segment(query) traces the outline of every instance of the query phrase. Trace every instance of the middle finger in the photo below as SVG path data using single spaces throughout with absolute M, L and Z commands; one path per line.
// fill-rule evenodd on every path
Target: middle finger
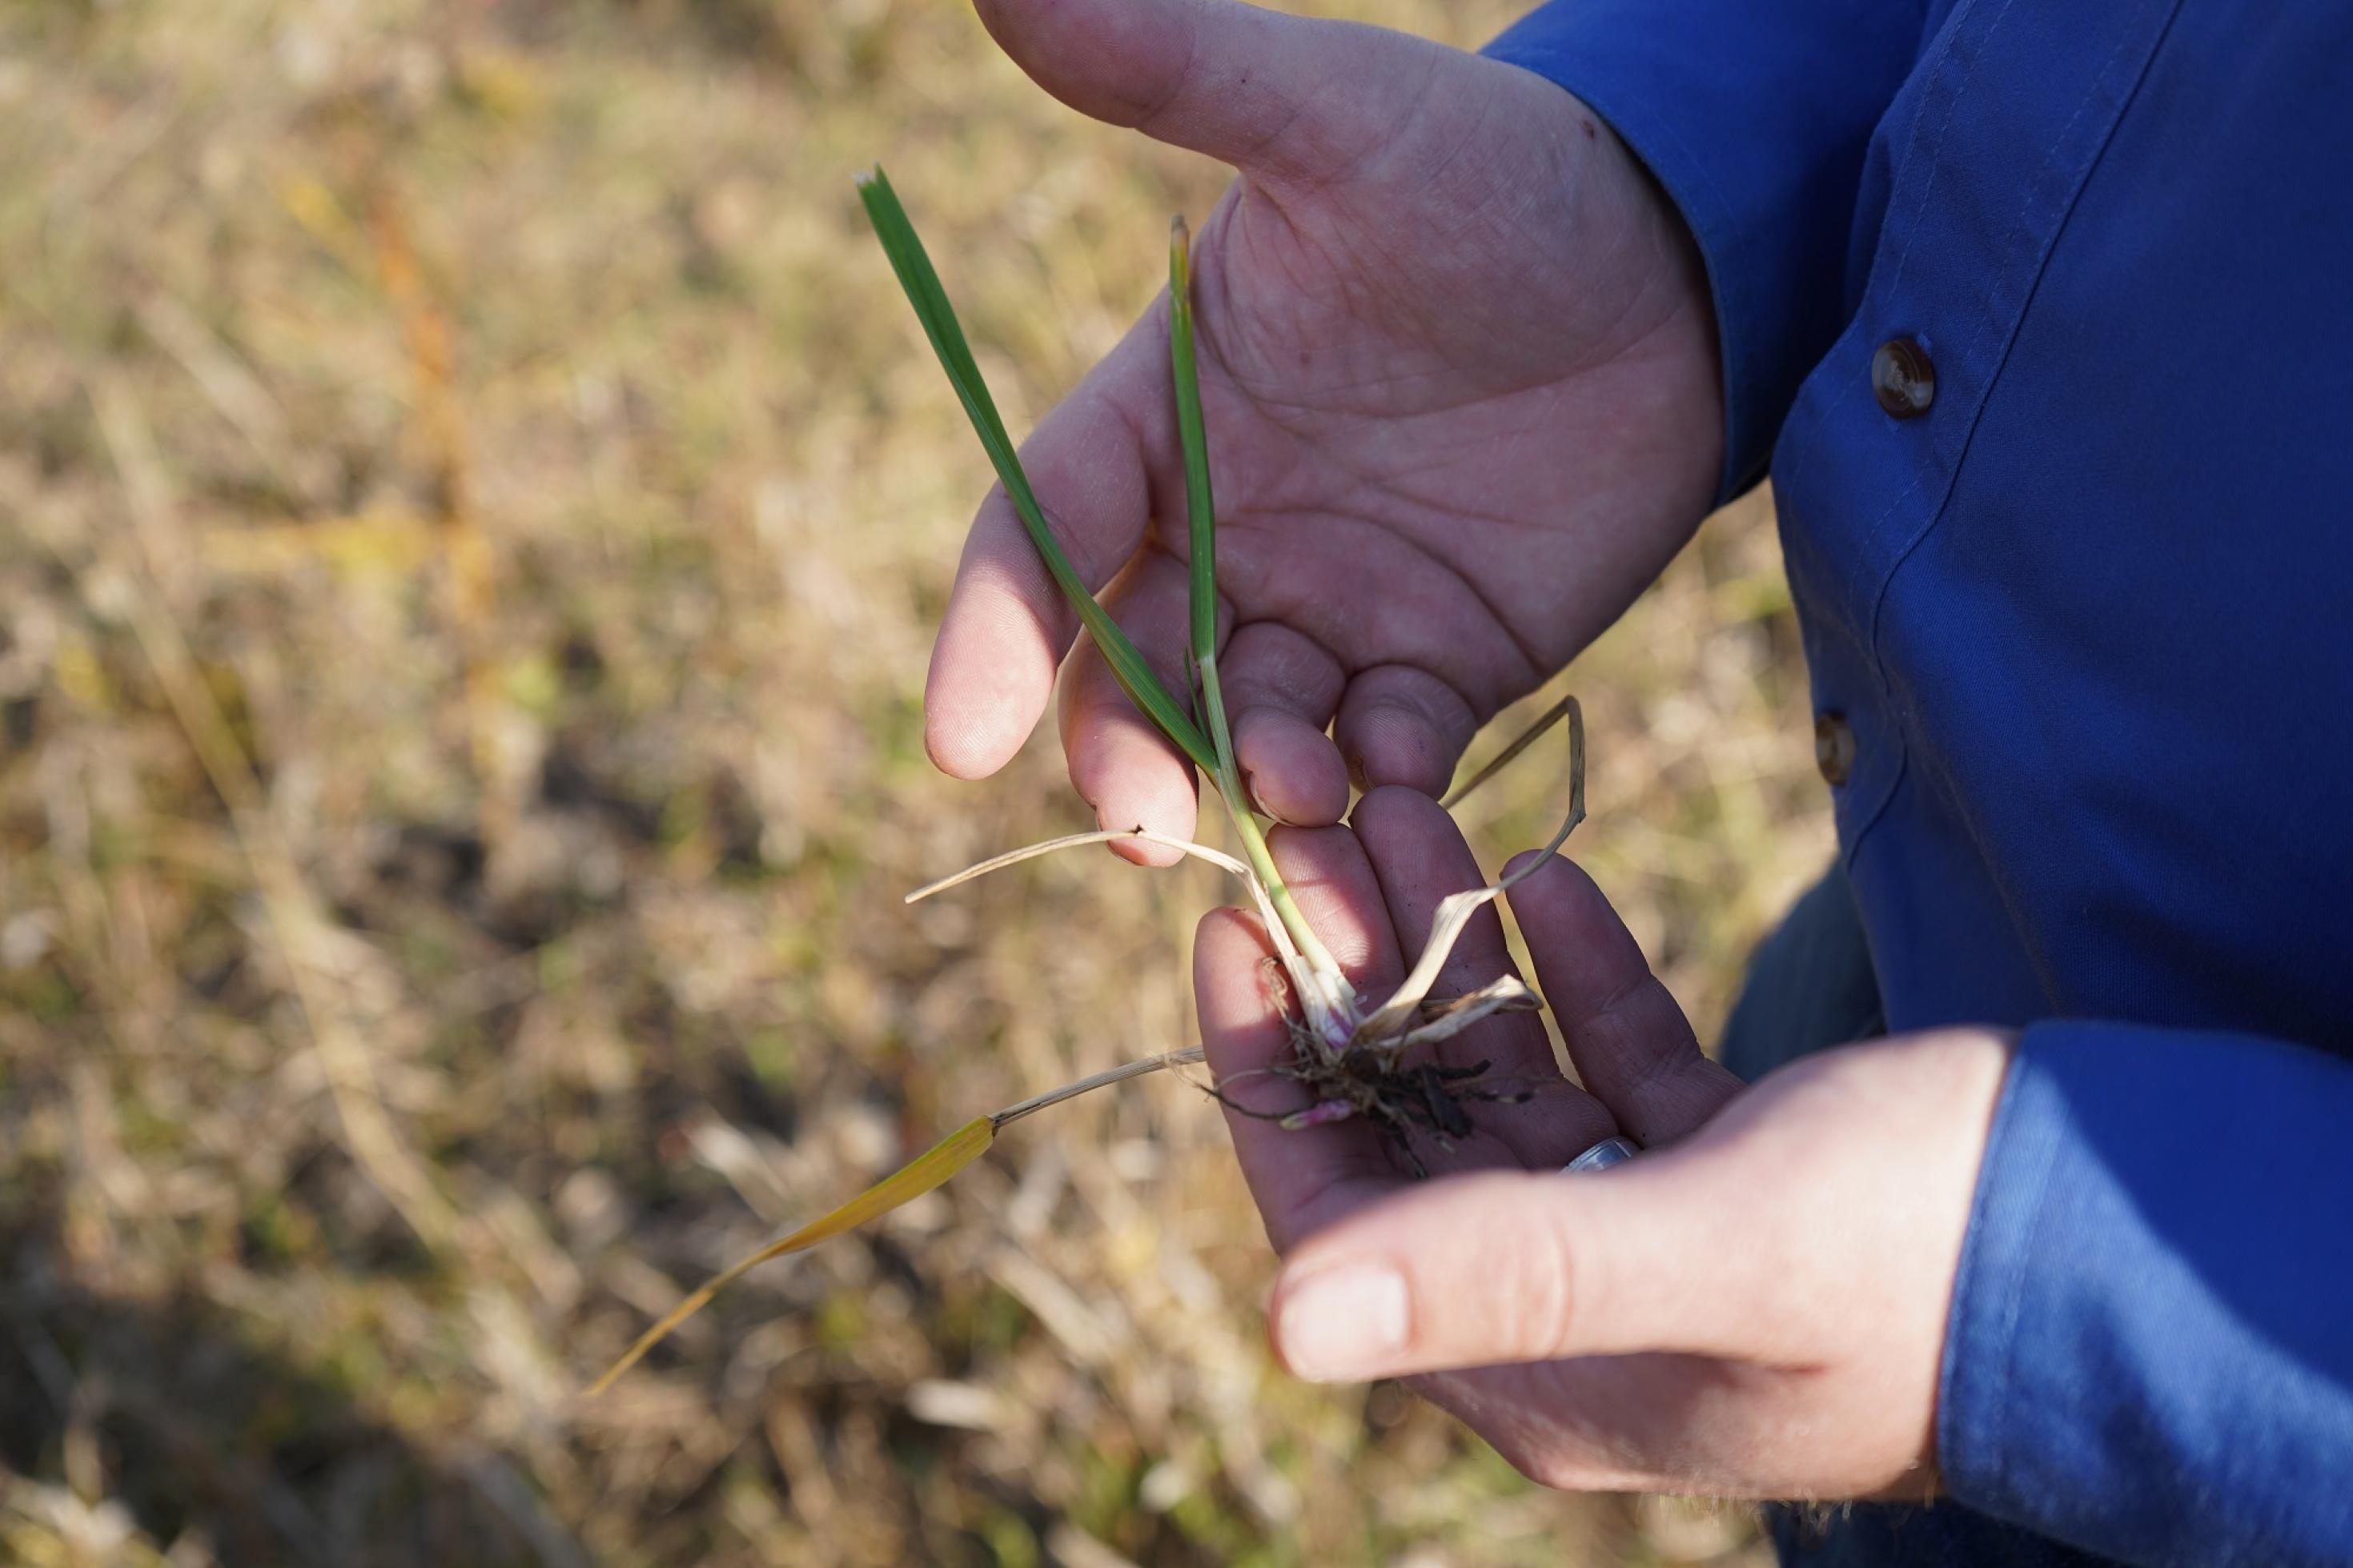
M 1533 1169 L 1555 1168 L 1618 1130 L 1608 1110 L 1562 1077 L 1541 1020 L 1533 1012 L 1498 1015 L 1436 1047 L 1444 1060 L 1461 1066 L 1487 1059 L 1493 1079 L 1521 1080 L 1535 1095 L 1525 1106 L 1476 1106 L 1473 1121 L 1503 1144 L 1521 1166 Z M 1454 822 L 1436 802 L 1410 788 L 1394 786 L 1373 791 L 1359 801 L 1352 821 L 1380 884 L 1387 909 L 1404 953 L 1417 955 L 1428 940 L 1440 902 L 1448 895 L 1482 886 L 1486 879 Z M 1434 989 L 1439 995 L 1462 995 L 1514 972 L 1499 918 L 1492 905 L 1477 911 L 1454 945 Z

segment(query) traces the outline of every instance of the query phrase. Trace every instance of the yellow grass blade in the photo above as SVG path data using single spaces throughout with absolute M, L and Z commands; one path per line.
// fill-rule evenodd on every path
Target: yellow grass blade
M 994 1118 L 982 1116 L 967 1123 L 902 1168 L 818 1219 L 744 1258 L 704 1283 L 643 1334 L 586 1392 L 592 1396 L 602 1393 L 686 1319 L 708 1303 L 719 1291 L 763 1262 L 812 1247 L 871 1221 L 940 1186 L 991 1147 L 997 1125 Z

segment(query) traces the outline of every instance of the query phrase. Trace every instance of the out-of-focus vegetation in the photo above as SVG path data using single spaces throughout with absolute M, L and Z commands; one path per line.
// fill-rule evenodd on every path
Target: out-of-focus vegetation
M 1018 431 L 1107 348 L 1158 283 L 1168 213 L 1207 211 L 1221 172 L 1075 119 L 1002 63 L 961 0 L 0 1 L 0 1560 L 35 1563 L 1493 1563 L 1696 1560 L 1752 1551 L 1739 1513 L 1543 1494 L 1398 1389 L 1317 1390 L 1271 1368 L 1257 1312 L 1269 1262 L 1209 1103 L 1169 1079 L 1071 1106 L 881 1228 L 754 1275 L 601 1401 L 575 1391 L 683 1288 L 782 1223 L 817 1212 L 977 1110 L 1191 1037 L 1183 954 L 1196 912 L 1230 891 L 1204 869 L 1145 875 L 1099 855 L 1039 864 L 903 911 L 903 889 L 1003 847 L 1085 824 L 1048 735 L 989 785 L 952 785 L 921 756 L 918 700 L 929 634 L 986 468 L 860 220 L 850 173 L 884 155 L 945 261 L 984 365 Z M 1594 817 L 1578 847 L 1704 1028 L 1721 1015 L 1746 946 L 1827 853 L 1794 635 L 1762 501 L 1717 521 L 1573 677 L 1592 717 Z M 1557 784 L 1540 752 L 1464 814 L 1493 858 L 1544 833 Z M 1510 0 L 1335 0 L 1326 7 L 1473 45 L 1505 20 Z

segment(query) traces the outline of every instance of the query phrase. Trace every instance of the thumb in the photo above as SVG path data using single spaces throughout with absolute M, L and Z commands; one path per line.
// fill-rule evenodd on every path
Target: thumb
M 1082 113 L 1211 156 L 1255 174 L 1312 182 L 1344 173 L 1393 133 L 1401 100 L 1416 93 L 1445 50 L 1430 42 L 1374 26 L 1291 16 L 1229 0 L 975 0 L 983 22 L 1005 51 L 1044 89 Z
M 1761 1299 L 1759 1216 L 1723 1183 L 1696 1184 L 1694 1152 L 1676 1149 L 1597 1173 L 1478 1173 L 1419 1184 L 1351 1214 L 1297 1247 L 1286 1260 L 1269 1310 L 1278 1353 L 1293 1373 L 1320 1382 L 1355 1381 L 1575 1356 L 1663 1351 L 1736 1356 L 1753 1337 L 1747 1306 Z

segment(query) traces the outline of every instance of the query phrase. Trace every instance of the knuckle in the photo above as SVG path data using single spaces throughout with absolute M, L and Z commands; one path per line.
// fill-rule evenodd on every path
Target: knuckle
M 1577 1283 L 1573 1247 L 1564 1227 L 1554 1220 L 1532 1226 L 1522 1238 L 1505 1238 L 1514 1260 L 1512 1288 L 1502 1295 L 1504 1321 L 1497 1326 L 1514 1359 L 1546 1360 L 1564 1355 L 1571 1341 L 1571 1322 Z

